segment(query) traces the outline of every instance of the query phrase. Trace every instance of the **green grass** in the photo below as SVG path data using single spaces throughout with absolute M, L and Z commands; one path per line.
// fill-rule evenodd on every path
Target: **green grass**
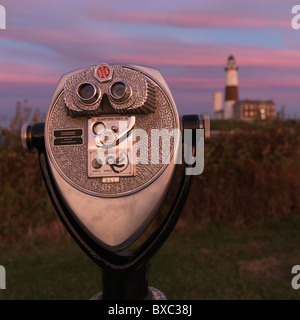
M 175 230 L 161 249 L 150 262 L 149 285 L 153 286 L 165 293 L 168 299 L 299 299 L 300 291 L 293 290 L 291 286 L 292 275 L 291 270 L 293 266 L 300 263 L 300 215 L 294 215 L 282 220 L 270 220 L 247 229 L 238 229 L 230 226 L 211 224 L 206 227 L 193 227 Z M 0 292 L 0 299 L 88 299 L 101 290 L 101 271 L 81 250 L 72 240 L 62 240 L 60 245 L 55 245 L 44 243 L 33 246 L 19 243 L 13 247 L 7 247 L 0 252 L 0 264 L 5 266 L 7 275 L 7 289 Z
M 86 299 L 98 291 L 101 280 L 101 274 L 99 268 L 89 260 L 89 258 L 72 242 L 70 241 L 55 247 L 51 247 L 44 245 L 35 247 L 28 251 L 21 251 L 20 248 L 13 250 L 11 254 L 6 253 L 0 259 L 2 264 L 6 269 L 6 290 L 2 290 L 2 294 L 0 298 L 5 299 L 82 299 Z
M 160 269 L 160 273 L 153 272 L 151 278 L 154 286 L 159 286 L 161 290 L 165 292 L 169 299 L 296 299 L 300 298 L 300 292 L 291 289 L 291 269 L 293 265 L 300 264 L 300 237 L 299 233 L 300 217 L 294 216 L 284 221 L 274 221 L 259 225 L 254 228 L 241 230 L 219 225 L 213 225 L 201 232 L 193 232 L 187 235 L 173 236 L 165 246 L 171 248 L 176 248 L 177 253 L 173 250 L 163 250 L 158 253 L 152 264 L 152 269 Z

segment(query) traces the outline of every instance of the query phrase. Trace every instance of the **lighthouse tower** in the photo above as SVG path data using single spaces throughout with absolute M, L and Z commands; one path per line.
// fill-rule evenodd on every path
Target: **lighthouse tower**
M 238 100 L 238 75 L 237 71 L 238 69 L 236 65 L 234 56 L 230 54 L 227 61 L 227 65 L 225 69 L 226 73 L 226 78 L 225 97 L 224 118 L 225 119 L 229 119 L 233 118 L 233 107 L 234 103 Z

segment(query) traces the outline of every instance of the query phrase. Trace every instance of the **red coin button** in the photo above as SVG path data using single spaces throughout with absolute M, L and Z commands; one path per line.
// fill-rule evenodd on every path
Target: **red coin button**
M 102 64 L 98 66 L 97 66 L 95 70 L 95 76 L 101 81 L 106 81 L 110 79 L 112 74 L 112 72 L 110 66 L 106 64 Z

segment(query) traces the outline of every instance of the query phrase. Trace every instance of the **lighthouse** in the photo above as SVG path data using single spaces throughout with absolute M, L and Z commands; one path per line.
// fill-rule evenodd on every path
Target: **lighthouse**
M 235 59 L 233 55 L 230 55 L 228 58 L 226 68 L 225 66 L 226 76 L 225 98 L 224 117 L 224 119 L 229 119 L 233 118 L 233 107 L 234 103 L 238 100 L 238 75 L 237 71 L 238 69 L 236 65 Z

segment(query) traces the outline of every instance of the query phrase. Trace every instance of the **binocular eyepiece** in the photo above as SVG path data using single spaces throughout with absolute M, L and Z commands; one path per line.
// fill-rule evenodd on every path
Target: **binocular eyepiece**
M 118 65 L 110 66 L 106 64 L 100 64 L 70 75 L 64 84 L 64 100 L 69 114 L 74 117 L 79 116 L 99 116 L 107 114 L 147 114 L 152 112 L 156 109 L 159 97 L 157 95 L 157 87 L 148 76 L 136 69 L 131 67 Z

